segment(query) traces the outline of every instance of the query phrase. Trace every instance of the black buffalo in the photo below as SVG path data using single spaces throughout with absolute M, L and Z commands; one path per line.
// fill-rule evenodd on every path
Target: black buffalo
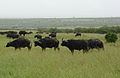
M 15 31 L 7 31 L 6 34 L 17 34 L 17 32 Z
M 0 32 L 0 35 L 5 35 L 7 33 L 5 32 Z
M 20 37 L 22 35 L 24 36 L 29 33 L 25 31 L 19 31 Z
M 11 42 L 8 42 L 6 46 L 7 47 L 14 47 L 16 51 L 16 49 L 19 49 L 27 47 L 29 51 L 30 49 L 31 51 L 32 44 L 31 46 L 31 42 L 27 39 L 23 38 L 19 38 Z
M 56 33 L 52 33 L 48 35 L 51 37 L 56 37 Z
M 0 32 L 1 35 L 8 34 L 17 34 L 17 32 L 15 31 L 6 31 L 4 32 Z
M 29 31 L 31 32 L 27 32 L 27 34 L 33 34 L 33 32 Z
M 75 37 L 80 36 L 81 36 L 81 33 L 77 33 L 76 32 Z
M 54 48 L 54 50 L 58 49 L 59 51 L 59 41 L 57 39 L 53 39 L 48 37 L 44 37 L 46 38 L 43 38 L 37 41 L 34 41 L 35 46 L 40 46 L 42 49 L 42 51 L 46 49 L 47 48 Z
M 99 50 L 101 47 L 104 51 L 104 45 L 102 41 L 98 39 L 90 39 L 88 40 L 89 46 L 90 49 L 94 49 L 95 48 Z
M 61 44 L 61 46 L 67 46 L 65 47 L 69 48 L 69 49 L 71 52 L 73 56 L 74 50 L 80 50 L 78 51 L 83 50 L 83 53 L 85 53 L 89 50 L 88 41 L 86 40 L 75 40 L 71 39 L 69 40 L 63 40 Z
M 42 34 L 45 32 L 42 32 L 38 31 L 38 32 L 35 33 L 40 34 L 38 33 Z
M 34 38 L 41 39 L 43 37 L 40 35 L 35 35 Z
M 17 34 L 7 34 L 8 39 L 9 38 L 14 38 L 12 39 L 19 38 L 19 35 Z

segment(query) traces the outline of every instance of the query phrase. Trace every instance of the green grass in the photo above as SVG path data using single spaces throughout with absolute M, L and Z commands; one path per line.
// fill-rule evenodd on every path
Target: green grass
M 116 44 L 110 43 L 106 43 L 104 37 L 104 35 L 98 34 L 92 34 L 86 33 L 88 34 L 82 34 L 82 37 L 74 37 L 74 34 L 58 34 L 57 40 L 58 39 L 61 41 L 62 38 L 67 39 L 73 39 L 71 38 L 77 39 L 81 39 L 98 38 L 102 40 L 105 44 L 105 49 L 104 51 L 102 50 L 99 51 L 95 49 L 94 50 L 90 50 L 87 54 L 83 54 L 83 52 L 81 51 L 75 51 L 74 55 L 71 55 L 70 51 L 65 47 L 61 47 L 60 45 L 60 51 L 54 51 L 54 49 L 46 49 L 45 53 L 44 51 L 43 53 L 40 47 L 34 47 L 33 41 L 37 39 L 35 39 L 33 38 L 35 34 L 27 35 L 26 37 L 30 39 L 33 45 L 31 52 L 26 49 L 28 48 L 24 48 L 20 50 L 16 50 L 15 52 L 14 48 L 6 48 L 5 46 L 8 41 L 12 41 L 12 39 L 9 39 L 5 37 L 5 35 L 0 36 L 0 78 L 120 78 L 120 40 L 118 40 Z M 43 36 L 47 36 L 46 34 L 42 34 Z

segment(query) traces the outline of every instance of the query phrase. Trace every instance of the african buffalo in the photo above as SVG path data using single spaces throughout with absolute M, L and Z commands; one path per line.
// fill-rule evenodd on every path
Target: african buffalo
M 20 37 L 22 35 L 24 36 L 28 33 L 25 31 L 19 31 Z
M 42 49 L 42 51 L 46 49 L 47 48 L 54 48 L 54 50 L 58 49 L 59 51 L 59 41 L 57 39 L 53 39 L 48 37 L 44 37 L 46 38 L 43 38 L 37 41 L 34 41 L 34 45 L 36 46 L 40 46 Z
M 14 38 L 12 39 L 19 38 L 19 35 L 17 34 L 7 34 L 8 39 L 9 38 Z
M 15 31 L 7 31 L 4 33 L 9 34 L 17 34 L 17 32 Z
M 75 40 L 71 39 L 69 40 L 63 40 L 61 44 L 61 46 L 67 46 L 65 47 L 69 48 L 69 49 L 71 52 L 73 56 L 74 50 L 80 50 L 78 51 L 83 50 L 83 53 L 85 53 L 89 50 L 88 41 L 86 40 Z
M 41 39 L 43 37 L 40 35 L 35 35 L 34 38 Z
M 16 51 L 16 49 L 19 49 L 27 47 L 29 51 L 30 49 L 31 51 L 32 44 L 31 46 L 31 42 L 27 39 L 23 38 L 19 38 L 11 42 L 8 42 L 6 46 L 7 47 L 14 47 Z
M 38 33 L 42 34 L 45 32 L 39 32 L 39 31 L 35 33 L 40 34 Z
M 0 35 L 2 35 L 6 34 L 6 32 L 0 32 Z
M 1 35 L 8 34 L 17 34 L 17 32 L 15 31 L 6 31 L 4 32 L 0 32 Z
M 33 34 L 33 32 L 29 31 L 31 32 L 27 32 L 27 34 Z
M 95 48 L 99 50 L 101 47 L 104 51 L 104 45 L 102 41 L 98 39 L 90 39 L 88 40 L 89 46 L 90 49 L 94 49 Z
M 51 37 L 56 37 L 56 33 L 52 33 L 48 35 Z
M 80 36 L 81 36 L 81 33 L 77 33 L 76 32 L 75 37 Z

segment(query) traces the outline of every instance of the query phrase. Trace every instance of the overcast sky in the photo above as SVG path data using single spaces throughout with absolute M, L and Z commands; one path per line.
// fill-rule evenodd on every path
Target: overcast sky
M 59 18 L 66 17 L 64 18 L 71 17 L 120 17 L 120 0 L 0 0 L 0 18 L 52 18 L 61 17 Z

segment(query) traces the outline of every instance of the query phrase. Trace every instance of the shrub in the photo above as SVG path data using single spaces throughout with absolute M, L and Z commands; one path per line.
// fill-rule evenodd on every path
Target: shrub
M 109 42 L 114 42 L 114 44 L 117 40 L 118 39 L 117 34 L 113 33 L 107 33 L 105 36 L 106 41 Z

